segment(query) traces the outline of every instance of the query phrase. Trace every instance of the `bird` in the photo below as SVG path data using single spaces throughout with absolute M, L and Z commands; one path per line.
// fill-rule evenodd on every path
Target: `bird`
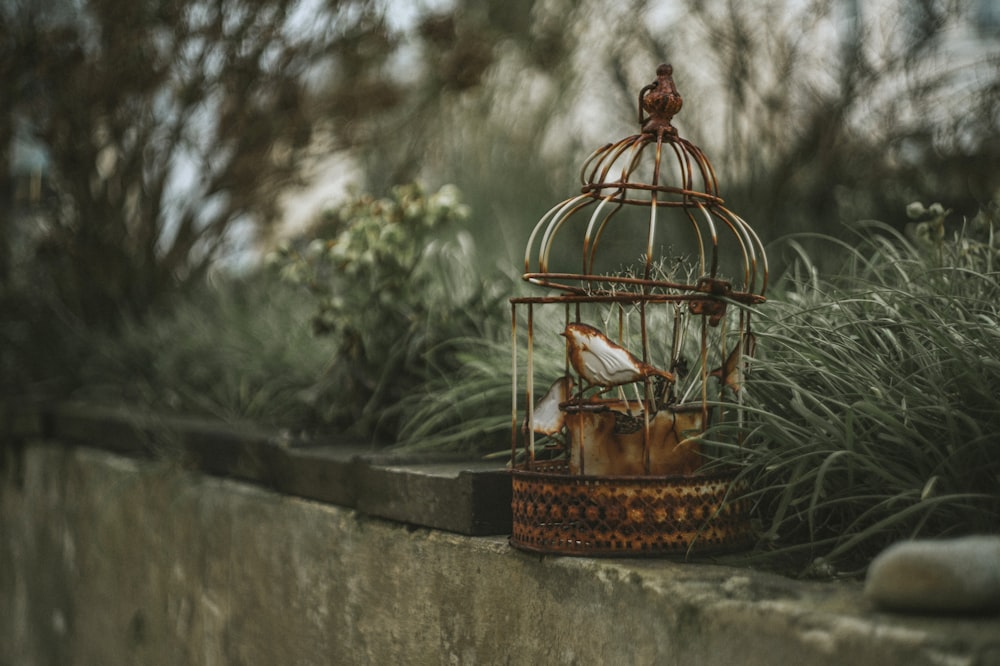
M 572 377 L 568 375 L 564 375 L 556 380 L 541 399 L 535 405 L 532 414 L 532 429 L 537 434 L 552 436 L 561 430 L 565 422 L 565 412 L 560 409 L 560 404 L 566 402 L 572 394 L 575 384 Z M 526 418 L 522 428 L 523 432 L 527 432 L 528 423 Z
M 637 382 L 652 376 L 659 376 L 673 383 L 675 376 L 668 371 L 659 369 L 641 361 L 625 348 L 609 340 L 601 331 L 587 324 L 577 322 L 568 324 L 561 335 L 566 336 L 570 363 L 582 380 L 593 386 L 598 386 L 607 389 L 629 383 Z
M 743 376 L 746 370 L 742 362 L 744 354 L 748 357 L 753 357 L 756 345 L 756 340 L 754 334 L 747 332 L 744 344 L 737 344 L 726 359 L 722 366 L 711 371 L 709 375 L 718 378 L 723 385 L 728 387 L 735 393 L 739 393 L 742 388 Z

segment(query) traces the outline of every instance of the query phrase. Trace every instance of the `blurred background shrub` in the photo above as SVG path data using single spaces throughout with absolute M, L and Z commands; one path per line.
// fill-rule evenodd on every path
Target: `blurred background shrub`
M 392 440 L 397 438 L 395 406 L 425 380 L 432 369 L 446 373 L 455 369 L 451 353 L 454 339 L 482 335 L 497 327 L 504 313 L 505 292 L 499 284 L 488 282 L 478 270 L 473 240 L 466 229 L 452 229 L 450 238 L 442 230 L 463 223 L 470 213 L 453 185 L 428 195 L 416 184 L 394 187 L 387 198 L 358 194 L 340 208 L 326 214 L 310 238 L 283 244 L 268 258 L 284 279 L 306 288 L 313 297 L 311 323 L 316 335 L 333 337 L 335 352 L 325 380 L 336 398 L 327 405 L 327 420 L 347 430 L 364 433 L 380 433 Z

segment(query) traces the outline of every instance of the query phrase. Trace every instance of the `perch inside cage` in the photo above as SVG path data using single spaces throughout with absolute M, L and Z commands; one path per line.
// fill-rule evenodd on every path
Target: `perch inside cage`
M 553 207 L 537 224 L 527 243 L 524 279 L 548 293 L 511 299 L 514 347 L 512 472 L 514 479 L 514 546 L 533 550 L 587 554 L 659 553 L 734 545 L 747 537 L 749 528 L 743 504 L 735 502 L 727 473 L 704 473 L 701 435 L 710 424 L 740 417 L 743 381 L 754 345 L 749 306 L 763 302 L 768 271 L 763 246 L 750 225 L 725 207 L 712 166 L 699 148 L 679 136 L 671 121 L 682 105 L 669 65 L 659 66 L 656 80 L 638 93 L 640 133 L 598 149 L 583 163 L 581 193 Z

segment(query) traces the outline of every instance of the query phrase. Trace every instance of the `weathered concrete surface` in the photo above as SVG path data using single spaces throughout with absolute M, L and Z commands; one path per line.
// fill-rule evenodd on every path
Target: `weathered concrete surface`
M 338 436 L 299 441 L 285 433 L 264 430 L 251 423 L 225 423 L 212 419 L 160 414 L 146 410 L 81 402 L 17 403 L 0 401 L 0 440 L 47 439 L 69 444 L 81 444 L 134 457 L 167 458 L 190 470 L 251 482 L 285 494 L 358 509 L 364 514 L 470 535 L 510 534 L 511 528 L 511 483 L 503 462 L 470 461 L 450 455 L 415 455 L 385 450 Z
M 807 584 L 731 568 L 660 561 L 602 560 L 530 556 L 510 549 L 503 538 L 466 537 L 367 518 L 357 512 L 271 492 L 249 485 L 188 472 L 164 463 L 126 458 L 104 451 L 33 444 L 14 458 L 8 449 L 0 491 L 0 664 L 506 664 L 756 664 L 947 665 L 1000 663 L 1000 618 L 907 617 L 874 612 L 863 600 L 859 586 Z

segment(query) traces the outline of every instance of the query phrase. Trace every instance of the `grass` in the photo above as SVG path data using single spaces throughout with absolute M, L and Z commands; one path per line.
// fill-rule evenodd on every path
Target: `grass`
M 796 271 L 785 280 L 778 296 L 760 308 L 758 323 L 759 357 L 755 362 L 746 402 L 749 436 L 743 451 L 731 451 L 741 458 L 742 475 L 750 480 L 761 526 L 760 554 L 795 558 L 802 574 L 853 573 L 864 568 L 869 558 L 893 541 L 912 537 L 995 531 L 1000 519 L 1000 331 L 1000 281 L 998 275 L 944 256 L 962 241 L 927 252 L 884 226 L 867 226 L 839 276 L 821 281 L 804 253 Z M 985 268 L 992 266 L 989 252 L 981 254 Z
M 329 360 L 332 356 L 331 341 L 313 336 L 308 325 L 309 303 L 296 289 L 262 276 L 246 280 L 226 281 L 206 287 L 165 312 L 155 313 L 142 322 L 128 321 L 115 335 L 96 338 L 81 370 L 82 384 L 75 397 L 106 402 L 139 405 L 158 411 L 212 416 L 227 422 L 243 421 L 300 429 L 322 428 L 330 422 L 335 402 L 335 388 L 329 385 Z
M 399 447 L 408 451 L 444 451 L 463 452 L 474 455 L 491 454 L 510 456 L 512 368 L 510 321 L 481 330 L 482 335 L 447 341 L 449 366 L 431 375 L 427 382 L 398 405 L 402 420 Z M 540 323 L 536 326 L 536 340 L 549 342 L 551 346 L 541 348 L 536 357 L 536 377 L 558 377 L 564 373 L 563 345 L 558 335 L 562 322 L 551 319 Z M 524 367 L 516 385 L 522 388 L 525 384 Z M 509 318 L 509 308 L 501 312 Z M 523 325 L 518 333 L 524 337 Z

